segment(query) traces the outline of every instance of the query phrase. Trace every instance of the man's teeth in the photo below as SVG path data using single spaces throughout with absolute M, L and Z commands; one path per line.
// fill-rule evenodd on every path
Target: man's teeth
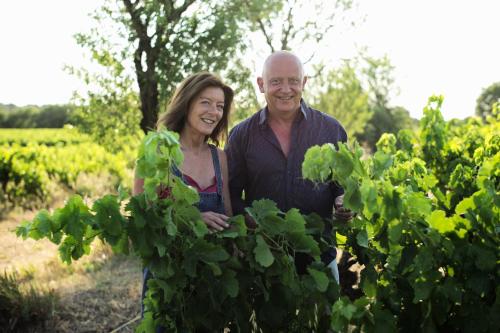
M 291 97 L 282 97 L 279 99 L 284 100 L 290 100 L 293 98 Z

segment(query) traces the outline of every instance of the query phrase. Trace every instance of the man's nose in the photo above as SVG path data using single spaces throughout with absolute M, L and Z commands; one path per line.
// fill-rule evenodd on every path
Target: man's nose
M 283 92 L 287 92 L 291 91 L 291 88 L 289 84 L 285 82 L 284 82 L 281 87 L 281 89 Z

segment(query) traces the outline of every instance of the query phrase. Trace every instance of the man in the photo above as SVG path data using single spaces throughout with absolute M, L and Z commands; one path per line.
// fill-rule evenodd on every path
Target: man
M 342 206 L 343 190 L 335 183 L 316 184 L 302 178 L 301 168 L 305 153 L 311 146 L 329 143 L 347 142 L 346 132 L 337 120 L 308 106 L 301 98 L 307 78 L 304 74 L 302 63 L 295 54 L 285 51 L 272 53 L 265 61 L 262 76 L 257 79 L 260 92 L 265 95 L 267 106 L 232 129 L 226 147 L 229 171 L 229 185 L 233 210 L 235 214 L 243 214 L 245 206 L 250 206 L 254 200 L 265 198 L 275 201 L 280 210 L 287 211 L 292 208 L 298 208 L 303 214 L 316 213 L 325 218 L 330 218 L 333 211 L 337 218 L 348 220 L 353 214 Z M 335 258 L 336 252 L 333 247 L 330 252 L 322 255 L 323 261 L 331 267 L 338 282 L 338 272 Z M 304 264 L 297 265 L 299 272 Z M 243 190 L 246 196 L 242 201 Z

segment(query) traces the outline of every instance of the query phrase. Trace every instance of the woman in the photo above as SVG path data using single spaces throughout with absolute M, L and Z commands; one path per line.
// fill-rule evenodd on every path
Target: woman
M 190 76 L 181 83 L 174 94 L 166 111 L 158 120 L 157 128 L 165 127 L 180 134 L 181 149 L 184 155 L 184 161 L 181 167 L 174 167 L 174 173 L 182 178 L 184 182 L 198 190 L 200 197 L 200 201 L 197 206 L 200 210 L 203 220 L 211 230 L 220 231 L 229 226 L 226 221 L 232 215 L 232 211 L 229 194 L 227 160 L 224 151 L 208 143 L 209 138 L 217 146 L 221 140 L 227 136 L 228 118 L 234 94 L 231 88 L 226 85 L 218 78 L 212 74 L 206 72 L 202 72 Z M 136 178 L 134 182 L 134 195 L 142 192 L 144 180 Z M 165 190 L 160 195 L 165 195 Z
M 200 200 L 197 206 L 201 213 L 202 219 L 212 231 L 221 231 L 229 226 L 227 221 L 232 212 L 228 184 L 228 175 L 227 160 L 224 151 L 209 143 L 209 139 L 216 145 L 227 136 L 228 118 L 234 94 L 232 89 L 211 73 L 201 72 L 190 76 L 181 83 L 174 94 L 166 111 L 158 120 L 157 128 L 165 127 L 169 130 L 179 133 L 181 149 L 184 155 L 184 160 L 181 166 L 174 166 L 173 171 L 178 176 L 187 184 L 198 190 Z M 144 183 L 143 179 L 136 178 L 134 182 L 134 195 L 142 193 Z M 145 267 L 142 299 L 144 299 L 147 289 L 147 281 L 151 275 Z M 169 195 L 169 191 L 161 191 L 160 197 Z M 158 327 L 156 332 L 164 332 L 163 328 Z

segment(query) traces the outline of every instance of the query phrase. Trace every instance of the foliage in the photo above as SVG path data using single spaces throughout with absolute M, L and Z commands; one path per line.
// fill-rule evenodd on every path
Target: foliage
M 323 66 L 317 66 L 316 70 L 319 74 L 307 83 L 307 98 L 312 101 L 313 106 L 339 120 L 348 133 L 350 138 L 355 138 L 371 151 L 375 151 L 377 142 L 383 133 L 397 133 L 403 129 L 416 130 L 417 121 L 411 118 L 408 111 L 401 107 L 395 107 L 389 106 L 390 95 L 395 91 L 393 84 L 393 67 L 387 57 L 378 58 L 368 57 L 363 51 L 356 57 L 343 63 L 340 67 L 322 73 Z
M 258 32 L 259 36 L 268 47 L 270 52 L 274 52 L 280 50 L 302 49 L 312 58 L 315 54 L 309 54 L 312 49 L 307 47 L 312 44 L 316 45 L 338 22 L 341 15 L 353 7 L 353 0 L 344 0 L 328 1 L 320 0 L 304 1 L 300 0 L 284 1 L 277 0 L 271 1 L 264 1 L 260 0 L 250 1 L 243 0 L 241 3 L 248 21 L 250 30 L 254 32 Z M 312 10 L 311 17 L 305 17 L 304 12 Z
M 74 128 L 68 126 L 62 129 L 0 129 L 0 145 L 4 145 L 13 146 L 11 145 L 26 146 L 32 144 L 48 146 L 64 146 L 76 144 L 87 143 L 91 141 L 90 137 L 79 132 Z
M 240 31 L 238 21 L 241 17 L 239 7 L 235 5 L 235 1 L 224 0 L 205 2 L 193 0 L 178 1 L 174 2 L 117 0 L 107 2 L 93 14 L 98 26 L 88 33 L 77 35 L 77 41 L 81 46 L 90 50 L 93 60 L 112 73 L 119 67 L 125 77 L 134 78 L 140 91 L 136 97 L 138 102 L 136 110 L 140 110 L 142 115 L 140 128 L 145 132 L 155 128 L 160 107 L 166 104 L 178 83 L 189 74 L 202 70 L 217 72 L 226 68 L 228 62 L 237 50 L 244 47 L 240 42 Z M 106 91 L 113 87 L 113 82 L 99 82 L 104 85 Z M 102 30 L 100 26 L 111 26 L 112 30 Z
M 320 77 L 316 83 L 321 90 L 314 100 L 313 107 L 332 116 L 338 120 L 346 129 L 350 137 L 361 134 L 367 122 L 371 117 L 368 100 L 368 94 L 364 90 L 353 65 L 349 62 L 345 62 L 340 68 L 332 70 L 324 77 Z
M 32 106 L 18 107 L 14 105 L 4 105 L 0 104 L 0 128 L 60 128 L 67 124 L 73 109 L 73 105 L 56 105 Z
M 493 105 L 496 103 L 500 102 L 500 82 L 496 82 L 485 88 L 477 99 L 476 104 L 476 115 L 480 117 L 485 121 L 489 115 L 492 115 Z
M 404 129 L 415 131 L 417 127 L 418 121 L 410 117 L 410 115 L 408 111 L 402 107 L 376 106 L 372 106 L 371 111 L 371 118 L 365 124 L 363 131 L 357 134 L 356 138 L 365 144 L 372 152 L 376 150 L 376 144 L 385 132 L 395 134 Z
M 360 75 L 364 84 L 369 97 L 370 112 L 372 116 L 365 124 L 364 130 L 355 137 L 372 151 L 376 151 L 376 144 L 384 133 L 391 133 L 395 134 L 404 129 L 415 130 L 417 126 L 416 121 L 410 117 L 409 112 L 402 107 L 398 106 L 394 107 L 390 105 L 390 95 L 395 92 L 393 72 L 394 68 L 387 57 L 377 58 L 367 56 L 363 50 L 360 55 L 363 65 L 360 69 Z
M 258 223 L 256 230 L 247 230 L 242 215 L 230 219 L 231 228 L 221 233 L 210 233 L 193 204 L 199 200 L 197 192 L 186 185 L 169 171 L 172 163 L 179 165 L 182 160 L 177 134 L 164 131 L 148 133 L 140 149 L 136 168 L 138 176 L 145 179 L 145 193 L 126 199 L 123 193 L 119 196 L 107 195 L 95 201 L 92 207 L 86 206 L 80 196 L 73 196 L 63 208 L 58 209 L 52 214 L 44 210 L 40 211 L 31 222 L 25 221 L 16 231 L 18 236 L 40 239 L 45 237 L 58 245 L 62 260 L 69 263 L 88 253 L 90 243 L 97 237 L 112 245 L 115 252 L 128 253 L 130 247 L 142 259 L 144 266 L 149 267 L 154 277 L 148 283 L 149 288 L 145 302 L 145 316 L 137 331 L 152 332 L 159 324 L 174 332 L 198 330 L 221 331 L 225 326 L 235 331 L 250 332 L 256 327 L 266 332 L 284 331 L 297 332 L 316 330 L 325 331 L 330 319 L 325 309 L 338 298 L 338 287 L 329 270 L 319 259 L 320 252 L 328 245 L 320 236 L 324 228 L 322 219 L 315 215 L 303 217 L 295 208 L 282 214 L 273 202 L 266 200 L 256 202 L 247 211 Z M 310 255 L 312 262 L 304 274 L 298 276 L 293 258 L 300 253 Z M 157 193 L 159 185 L 170 187 L 173 197 L 159 200 Z
M 87 137 L 69 129 L 61 130 L 19 130 L 0 130 L 0 196 L 12 204 L 27 207 L 33 207 L 47 200 L 50 195 L 51 183 L 55 181 L 75 190 L 76 182 L 80 174 L 91 174 L 95 175 L 110 174 L 116 177 L 115 182 L 125 182 L 130 181 L 127 172 L 127 162 L 122 156 L 110 154 L 102 147 L 89 141 Z M 38 137 L 32 140 L 33 136 Z
M 498 269 L 500 241 L 499 177 L 500 163 L 500 134 L 499 119 L 492 119 L 488 126 L 472 121 L 461 127 L 447 127 L 440 114 L 441 97 L 431 97 L 422 117 L 420 140 L 407 131 L 401 132 L 398 138 L 391 134 L 384 134 L 377 145 L 377 153 L 365 160 L 361 160 L 362 151 L 356 144 L 352 150 L 340 143 L 338 151 L 329 145 L 313 148 L 307 153 L 303 166 L 303 177 L 319 180 L 334 179 L 345 188 L 344 205 L 359 214 L 350 227 L 337 226 L 339 246 L 354 254 L 364 267 L 360 283 L 364 296 L 354 302 L 344 298 L 333 306 L 331 328 L 337 331 L 372 332 L 421 331 L 431 332 L 452 331 L 479 332 L 497 332 L 500 328 L 500 323 L 497 314 L 500 309 L 500 273 Z
M 99 85 L 99 92 L 88 91 L 87 96 L 75 94 L 74 99 L 76 106 L 70 118 L 70 122 L 82 132 L 87 134 L 111 152 L 135 150 L 141 137 L 141 132 L 138 121 L 140 117 L 138 96 L 132 89 L 132 79 L 124 71 L 124 67 L 114 59 L 109 58 L 99 60 L 111 67 L 107 73 L 92 74 L 83 69 L 67 68 L 69 72 L 83 79 L 89 85 Z
M 17 274 L 9 274 L 5 272 L 0 277 L 0 326 L 2 332 L 26 332 L 36 328 L 43 330 L 47 322 L 53 315 L 56 301 L 57 301 L 56 295 L 51 291 L 46 291 L 38 289 L 32 286 L 27 290 L 21 289 L 19 280 Z

